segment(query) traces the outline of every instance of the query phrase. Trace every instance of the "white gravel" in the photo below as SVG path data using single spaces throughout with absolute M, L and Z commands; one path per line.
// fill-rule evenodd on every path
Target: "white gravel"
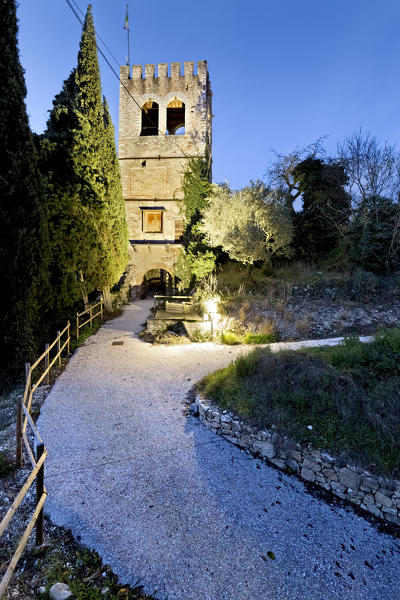
M 38 423 L 49 453 L 46 469 L 46 483 L 49 495 L 45 508 L 55 523 L 67 527 L 87 545 L 96 549 L 124 582 L 142 582 L 147 592 L 158 590 L 158 597 L 173 600 L 334 600 L 400 600 L 400 542 L 382 533 L 349 508 L 338 508 L 308 494 L 303 483 L 260 462 L 206 429 L 195 418 L 183 416 L 180 402 L 195 381 L 210 371 L 227 364 L 245 349 L 209 343 L 177 346 L 153 346 L 140 341 L 135 335 L 149 313 L 150 301 L 141 301 L 126 307 L 122 316 L 108 323 L 76 352 L 45 402 Z M 268 550 L 275 554 L 275 560 L 268 558 Z M 112 341 L 122 341 L 124 345 L 112 345 Z

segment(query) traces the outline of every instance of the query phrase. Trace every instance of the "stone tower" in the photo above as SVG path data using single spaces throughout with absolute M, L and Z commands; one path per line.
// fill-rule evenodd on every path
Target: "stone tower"
M 161 279 L 169 279 L 173 274 L 173 266 L 182 247 L 183 217 L 181 211 L 181 179 L 191 156 L 205 155 L 206 149 L 211 153 L 211 90 L 206 61 L 198 61 L 195 75 L 193 62 L 185 62 L 182 74 L 181 63 L 171 63 L 170 70 L 167 63 L 158 63 L 156 72 L 155 65 L 145 65 L 144 76 L 141 66 L 133 66 L 130 78 L 128 65 L 120 67 L 119 146 L 119 157 L 130 242 L 133 279 L 131 283 L 139 290 L 144 278 L 160 273 Z

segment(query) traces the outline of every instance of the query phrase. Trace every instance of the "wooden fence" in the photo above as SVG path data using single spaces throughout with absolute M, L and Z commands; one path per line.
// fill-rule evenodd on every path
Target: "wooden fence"
M 76 313 L 76 339 L 79 340 L 80 329 L 90 322 L 91 326 L 94 318 L 100 316 L 101 320 L 103 319 L 103 301 L 102 299 L 97 303 L 90 306 L 81 313 Z M 80 323 L 80 317 L 87 314 L 90 315 L 88 319 L 82 323 Z M 97 307 L 100 307 L 94 315 L 93 312 Z
M 26 363 L 26 382 L 23 397 L 18 400 L 17 407 L 16 463 L 18 468 L 22 466 L 23 458 L 22 448 L 24 444 L 32 466 L 32 470 L 21 489 L 15 498 L 10 508 L 0 524 L 0 537 L 2 536 L 33 483 L 36 479 L 36 504 L 34 512 L 25 530 L 0 584 L 0 599 L 4 595 L 19 559 L 27 544 L 29 536 L 36 524 L 36 544 L 40 546 L 43 542 L 43 506 L 47 496 L 47 492 L 44 483 L 44 464 L 48 453 L 30 414 L 33 394 L 40 384 L 45 380 L 49 384 L 49 374 L 51 369 L 57 361 L 61 366 L 61 355 L 64 350 L 70 351 L 70 324 L 69 322 L 62 332 L 57 332 L 57 337 L 50 345 L 46 344 L 45 352 L 39 357 L 33 365 Z M 40 374 L 37 381 L 33 384 L 33 373 L 36 369 Z M 30 429 L 30 435 L 28 435 L 28 425 Z M 52 351 L 56 354 L 51 358 Z M 30 442 L 34 442 L 33 448 Z

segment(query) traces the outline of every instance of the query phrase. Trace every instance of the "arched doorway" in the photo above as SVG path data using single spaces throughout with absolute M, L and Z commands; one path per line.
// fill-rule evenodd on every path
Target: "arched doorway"
M 168 271 L 162 268 L 152 268 L 144 274 L 140 285 L 141 297 L 157 294 L 162 295 L 172 294 L 173 290 L 173 277 Z

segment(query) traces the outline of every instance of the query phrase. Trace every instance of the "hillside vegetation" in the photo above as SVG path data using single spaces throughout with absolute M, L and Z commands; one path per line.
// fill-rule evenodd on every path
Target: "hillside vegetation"
M 311 443 L 315 447 L 329 450 L 363 463 L 369 469 L 398 477 L 400 473 L 400 328 L 381 332 L 368 344 L 361 343 L 357 338 L 349 338 L 340 346 L 273 353 L 266 348 L 255 349 L 248 354 L 240 357 L 230 365 L 207 376 L 198 384 L 199 390 L 221 408 L 231 410 L 258 427 L 273 428 L 299 442 Z

